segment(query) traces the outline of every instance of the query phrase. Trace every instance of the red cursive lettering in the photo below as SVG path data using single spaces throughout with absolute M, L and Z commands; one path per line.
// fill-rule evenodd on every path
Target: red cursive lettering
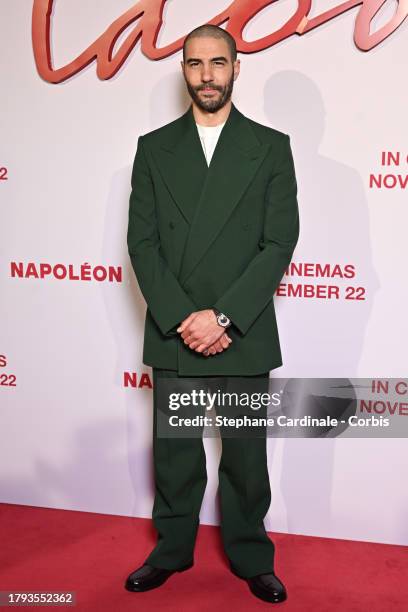
M 75 59 L 63 67 L 55 69 L 52 64 L 50 42 L 50 33 L 54 0 L 34 0 L 32 18 L 32 39 L 34 56 L 38 72 L 43 79 L 51 83 L 61 83 L 78 73 L 95 60 L 97 77 L 103 80 L 111 79 L 119 70 L 140 39 L 142 53 L 150 59 L 157 60 L 167 57 L 181 49 L 185 36 L 162 48 L 156 48 L 156 42 L 163 23 L 162 16 L 166 0 L 140 0 L 120 17 L 113 22 L 101 36 Z M 208 22 L 220 26 L 226 23 L 226 30 L 234 36 L 238 51 L 244 53 L 254 53 L 270 47 L 294 34 L 302 35 L 341 14 L 360 5 L 355 21 L 354 40 L 356 47 L 363 51 L 368 51 L 380 43 L 397 29 L 408 15 L 408 0 L 398 0 L 396 11 L 390 21 L 374 32 L 370 33 L 371 21 L 387 0 L 348 0 L 310 19 L 308 17 L 311 8 L 312 0 L 298 0 L 297 9 L 284 25 L 269 35 L 251 42 L 243 40 L 242 33 L 245 27 L 255 15 L 268 6 L 276 0 L 234 0 L 227 8 Z M 133 25 L 133 28 L 114 54 L 115 44 L 122 33 Z

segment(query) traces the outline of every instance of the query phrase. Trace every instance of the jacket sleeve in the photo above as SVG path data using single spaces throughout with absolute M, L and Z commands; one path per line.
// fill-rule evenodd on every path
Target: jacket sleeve
M 297 183 L 289 135 L 285 134 L 281 142 L 278 160 L 267 189 L 263 237 L 259 243 L 260 251 L 249 264 L 242 274 L 214 304 L 217 309 L 225 313 L 244 336 L 250 327 L 272 299 L 282 277 L 289 264 L 299 236 L 299 215 L 297 197 Z
M 196 305 L 185 292 L 168 266 L 162 254 L 157 222 L 154 188 L 148 164 L 145 157 L 143 137 L 140 135 L 132 171 L 131 182 L 132 189 L 130 194 L 127 239 L 127 244 L 132 266 L 141 290 L 150 311 L 162 334 L 170 336 L 178 334 L 176 330 L 178 324 L 192 312 L 197 310 Z

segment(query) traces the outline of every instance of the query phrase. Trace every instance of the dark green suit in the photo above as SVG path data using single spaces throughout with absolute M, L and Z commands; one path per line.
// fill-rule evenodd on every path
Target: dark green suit
M 172 122 L 139 138 L 133 170 L 129 213 L 128 248 L 134 270 L 147 305 L 143 357 L 145 365 L 178 371 L 179 375 L 247 375 L 265 372 L 282 365 L 281 353 L 273 300 L 273 295 L 289 263 L 298 238 L 299 228 L 296 178 L 288 135 L 248 119 L 233 106 L 220 136 L 209 167 L 205 159 L 191 107 L 184 115 Z M 230 347 L 221 353 L 207 358 L 185 346 L 175 329 L 192 311 L 215 307 L 229 316 L 234 324 L 228 332 L 232 340 Z
M 233 104 L 208 168 L 191 107 L 180 118 L 139 138 L 132 174 L 127 242 L 132 265 L 147 305 L 143 357 L 143 362 L 153 367 L 155 499 L 152 516 L 158 533 L 158 543 L 146 561 L 157 567 L 176 569 L 192 561 L 201 504 L 207 479 L 202 438 L 157 437 L 158 394 L 154 391 L 160 378 L 167 377 L 219 377 L 220 388 L 227 389 L 236 377 L 258 377 L 267 385 L 269 371 L 281 365 L 282 361 L 273 300 L 273 295 L 289 263 L 298 238 L 299 224 L 295 170 L 288 135 L 244 117 Z M 274 545 L 265 532 L 263 519 L 271 502 L 265 438 L 226 438 L 222 431 L 222 455 L 219 471 L 223 543 L 227 555 L 236 572 L 245 577 L 273 570 Z M 175 329 L 191 312 L 214 307 L 228 315 L 234 324 L 227 330 L 233 343 L 221 353 L 207 357 L 188 348 Z

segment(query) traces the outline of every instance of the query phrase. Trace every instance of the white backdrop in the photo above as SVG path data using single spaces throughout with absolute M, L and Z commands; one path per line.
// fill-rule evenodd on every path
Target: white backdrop
M 145 306 L 127 253 L 126 238 L 130 175 L 138 136 L 181 116 L 189 104 L 180 70 L 181 51 L 155 61 L 142 54 L 139 42 L 116 75 L 101 81 L 94 62 L 61 83 L 51 83 L 40 74 L 34 58 L 31 28 L 33 1 L 4 0 L 0 5 L 2 112 L 0 168 L 1 228 L 0 263 L 0 389 L 1 501 L 5 502 L 143 517 L 151 516 L 153 488 L 151 456 L 152 392 L 148 385 L 137 388 L 127 385 L 127 375 L 149 380 L 152 371 L 141 362 Z M 280 295 L 275 297 L 284 365 L 270 374 L 279 377 L 402 377 L 406 375 L 407 300 L 406 265 L 408 136 L 406 70 L 408 21 L 377 46 L 362 52 L 352 39 L 359 6 L 300 36 L 295 34 L 262 51 L 240 55 L 241 71 L 232 100 L 245 115 L 290 134 L 298 179 L 301 234 L 293 259 L 298 271 L 284 277 Z M 405 439 L 268 440 L 272 501 L 265 526 L 273 531 L 400 544 L 408 544 L 407 515 L 408 494 L 404 475 L 408 452 Z M 57 0 L 51 20 L 51 57 L 56 69 L 70 63 L 136 2 L 131 0 Z M 230 3 L 216 0 L 193 4 L 187 0 L 167 1 L 157 45 L 164 47 L 224 10 Z M 282 0 L 261 11 L 244 29 L 245 40 L 256 40 L 278 29 L 296 10 L 298 2 Z M 218 525 L 217 474 L 220 448 L 218 439 L 205 439 L 209 479 L 200 521 Z M 338 285 L 340 298 L 295 297 L 286 295 L 288 285 Z M 373 30 L 390 20 L 400 2 L 387 2 L 371 24 Z M 310 17 L 340 3 L 313 1 Z M 329 264 L 334 278 L 313 276 L 317 264 Z M 400 165 L 384 165 L 383 152 L 400 153 Z M 370 185 L 370 176 L 389 175 L 383 188 Z M 353 278 L 339 277 L 346 265 L 354 267 Z M 54 268 L 54 274 L 39 275 L 41 264 Z M 120 274 L 102 279 L 103 269 Z

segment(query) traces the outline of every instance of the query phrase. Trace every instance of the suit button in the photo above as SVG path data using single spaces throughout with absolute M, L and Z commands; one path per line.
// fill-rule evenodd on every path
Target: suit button
M 175 225 L 172 220 L 171 222 L 170 220 L 169 225 L 169 227 L 172 229 L 174 229 Z

